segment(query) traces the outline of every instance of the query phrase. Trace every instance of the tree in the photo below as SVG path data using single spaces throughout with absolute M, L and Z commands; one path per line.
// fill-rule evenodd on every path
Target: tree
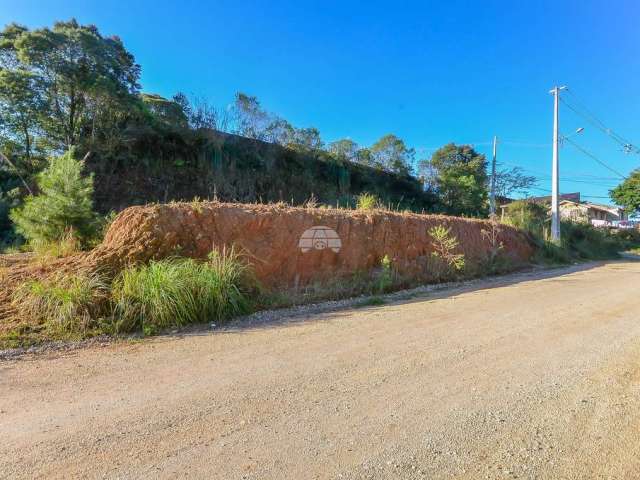
M 55 242 L 61 240 L 65 234 L 72 230 L 77 239 L 85 244 L 96 233 L 96 215 L 93 210 L 92 200 L 93 190 L 93 177 L 83 175 L 84 161 L 79 161 L 74 158 L 74 151 L 70 150 L 63 155 L 51 158 L 48 167 L 37 176 L 37 185 L 40 192 L 37 196 L 29 195 L 22 206 L 11 210 L 10 219 L 15 223 L 17 232 L 24 236 L 30 243 L 47 242 Z
M 536 184 L 536 177 L 524 174 L 523 169 L 519 167 L 515 167 L 508 169 L 501 169 L 496 172 L 495 187 L 496 197 L 508 197 L 516 193 L 524 193 L 529 189 Z M 489 186 L 491 181 L 491 176 L 488 177 Z
M 357 143 L 350 139 L 346 138 L 335 141 L 329 144 L 328 150 L 331 154 L 340 159 L 353 162 L 357 161 L 359 149 Z
M 314 127 L 310 127 L 306 128 L 293 128 L 293 137 L 291 138 L 289 143 L 293 146 L 297 146 L 313 150 L 318 150 L 323 148 L 323 142 L 318 129 Z
M 636 169 L 618 186 L 614 189 L 610 191 L 611 198 L 619 205 L 624 207 L 627 212 L 635 212 L 640 210 L 640 169 Z
M 39 126 L 52 141 L 54 149 L 67 148 L 77 144 L 82 133 L 86 132 L 93 138 L 97 135 L 103 116 L 110 116 L 114 109 L 125 110 L 137 100 L 138 84 L 140 68 L 118 37 L 103 37 L 94 25 L 79 25 L 75 19 L 65 22 L 55 22 L 53 29 L 46 28 L 30 31 L 26 28 L 9 25 L 0 35 L 2 47 L 5 53 L 0 56 L 0 69 L 14 73 L 29 72 L 22 75 L 23 79 L 31 78 L 41 91 L 42 103 L 39 119 Z
M 267 112 L 263 110 L 257 97 L 248 95 L 237 91 L 233 106 L 233 115 L 235 123 L 235 133 L 250 138 L 266 141 L 268 128 L 272 124 L 273 120 Z
M 187 120 L 189 127 L 195 130 L 204 129 L 217 129 L 218 125 L 218 114 L 215 108 L 204 98 L 200 97 L 196 97 L 190 100 L 184 93 L 179 92 L 172 98 L 173 102 L 180 106 Z
M 188 102 L 184 105 L 175 100 L 169 100 L 157 94 L 152 94 L 142 93 L 140 97 L 145 107 L 151 114 L 155 120 L 165 125 L 176 128 L 187 128 L 189 124 L 188 114 L 190 113 Z M 178 100 L 182 100 L 180 97 Z
M 37 79 L 31 72 L 20 69 L 11 70 L 5 69 L 0 69 L 0 130 L 5 138 L 13 140 L 21 147 L 21 152 L 14 152 L 24 155 L 26 162 L 30 162 L 34 146 L 34 142 L 38 132 L 38 126 L 39 116 L 44 104 L 42 100 L 42 93 Z
M 383 170 L 403 175 L 408 175 L 412 173 L 415 150 L 407 147 L 402 139 L 392 134 L 387 134 L 379 139 L 370 149 L 371 154 L 374 166 Z
M 428 163 L 428 167 L 431 171 L 433 188 L 436 193 L 445 212 L 452 215 L 458 215 L 479 216 L 485 214 L 487 207 L 487 182 L 488 178 L 486 170 L 487 164 L 485 156 L 478 153 L 469 145 L 457 145 L 450 143 L 435 151 Z M 421 171 L 425 171 L 427 164 L 420 164 Z

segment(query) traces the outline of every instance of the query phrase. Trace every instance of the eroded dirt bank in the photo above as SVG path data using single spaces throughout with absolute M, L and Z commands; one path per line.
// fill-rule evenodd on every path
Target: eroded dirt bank
M 120 268 L 122 264 L 166 257 L 177 254 L 194 257 L 205 257 L 213 247 L 222 248 L 234 245 L 247 253 L 258 277 L 267 288 L 290 288 L 316 281 L 348 276 L 360 272 L 366 273 L 379 266 L 382 258 L 388 255 L 394 269 L 409 279 L 425 281 L 434 280 L 427 261 L 433 251 L 433 240 L 427 232 L 432 226 L 441 225 L 451 228 L 451 233 L 459 242 L 458 252 L 465 255 L 469 268 L 474 270 L 487 256 L 492 244 L 481 232 L 492 229 L 488 221 L 442 216 L 380 211 L 364 212 L 360 211 L 289 207 L 284 205 L 251 205 L 202 202 L 132 207 L 122 212 L 109 230 L 103 243 L 90 256 L 97 263 Z M 528 262 L 534 249 L 523 233 L 500 224 L 497 241 L 503 245 L 501 252 L 515 266 Z M 336 232 L 338 244 L 330 237 L 327 248 L 300 248 L 300 239 L 313 227 L 327 227 Z
M 64 355 L 42 356 L 0 363 L 0 478 L 58 478 L 381 479 L 560 479 L 635 479 L 640 469 L 640 323 L 637 316 L 640 263 L 624 261 L 532 274 L 522 274 L 491 281 L 489 289 L 459 289 L 401 303 L 290 320 L 287 324 L 253 326 L 233 325 L 219 332 L 83 350 Z

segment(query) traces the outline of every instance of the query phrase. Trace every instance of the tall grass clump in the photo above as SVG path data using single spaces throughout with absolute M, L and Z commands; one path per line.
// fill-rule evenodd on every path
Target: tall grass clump
M 253 286 L 247 265 L 233 249 L 229 251 L 213 251 L 206 262 L 189 259 L 168 259 L 152 262 L 147 265 L 126 269 L 115 279 L 112 290 L 114 305 L 114 314 L 118 331 L 129 331 L 140 327 L 147 334 L 169 327 L 209 321 L 223 321 L 233 316 L 248 313 L 251 309 L 249 294 Z
M 366 193 L 362 193 L 356 197 L 356 208 L 359 210 L 373 210 L 378 208 L 380 202 L 377 196 L 373 194 L 364 192 Z
M 58 274 L 48 279 L 42 280 L 32 280 L 21 285 L 13 294 L 13 304 L 21 317 L 37 320 L 48 328 L 55 332 L 75 333 L 87 330 L 103 313 L 108 299 L 108 286 L 101 276 L 97 274 Z

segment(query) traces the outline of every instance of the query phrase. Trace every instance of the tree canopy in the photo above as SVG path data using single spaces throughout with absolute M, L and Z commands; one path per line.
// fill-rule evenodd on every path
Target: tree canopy
M 413 173 L 413 165 L 415 154 L 415 150 L 407 147 L 403 140 L 392 134 L 387 134 L 380 138 L 376 143 L 371 146 L 370 151 L 373 165 L 387 171 L 403 175 L 408 175 Z
M 31 31 L 26 28 L 13 24 L 6 27 L 0 34 L 0 47 L 4 53 L 0 57 L 0 71 L 4 72 L 0 80 L 0 104 L 22 105 L 23 119 L 29 119 L 32 128 L 41 131 L 54 149 L 65 149 L 77 144 L 82 132 L 87 131 L 92 137 L 97 134 L 103 120 L 110 115 L 112 110 L 127 109 L 136 101 L 139 85 L 140 68 L 118 37 L 103 37 L 94 25 L 81 25 L 73 19 L 66 22 L 56 22 L 52 29 L 44 28 Z M 16 85 L 32 100 L 27 104 L 15 101 L 16 95 L 10 96 Z M 30 147 L 23 124 L 21 138 L 26 153 Z M 19 129 L 13 129 L 15 136 Z M 31 115 L 35 110 L 38 115 Z
M 622 183 L 610 192 L 611 198 L 619 205 L 623 206 L 627 212 L 631 213 L 633 212 L 640 211 L 640 169 L 637 169 L 630 174 Z
M 429 176 L 427 182 L 439 197 L 443 210 L 447 213 L 453 215 L 480 216 L 486 213 L 488 196 L 487 187 L 488 178 L 487 173 L 487 164 L 485 156 L 477 152 L 469 145 L 457 145 L 450 143 L 435 151 L 430 160 L 421 162 L 419 166 L 421 172 L 426 172 Z

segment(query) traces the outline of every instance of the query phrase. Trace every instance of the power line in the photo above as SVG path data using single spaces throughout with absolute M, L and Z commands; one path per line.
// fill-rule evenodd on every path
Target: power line
M 625 176 L 608 165 L 593 154 L 588 151 L 567 137 L 564 137 L 563 141 L 566 141 L 572 145 L 577 149 L 594 160 L 602 166 L 617 175 L 622 179 L 626 178 Z
M 617 143 L 622 146 L 625 153 L 633 153 L 640 154 L 640 149 L 634 145 L 627 139 L 618 134 L 610 128 L 608 127 L 580 102 L 575 95 L 570 91 L 568 91 L 573 100 L 580 107 L 575 107 L 562 98 L 559 100 L 570 109 L 593 125 L 615 141 Z

